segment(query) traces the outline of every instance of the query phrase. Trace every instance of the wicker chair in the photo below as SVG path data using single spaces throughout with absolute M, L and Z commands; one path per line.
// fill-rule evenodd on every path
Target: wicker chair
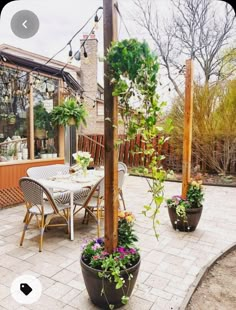
M 56 165 L 51 165 L 35 167 L 32 167 L 27 170 L 27 175 L 31 178 L 32 178 L 36 180 L 42 179 L 46 179 L 58 175 L 62 175 L 69 174 L 69 166 L 62 164 L 54 164 Z M 53 195 L 55 201 L 60 204 L 65 204 L 70 203 L 70 192 L 66 191 L 61 191 L 59 192 L 55 192 Z M 89 192 L 90 188 L 82 188 L 75 192 L 74 193 L 74 200 L 78 200 L 79 199 L 87 196 Z
M 97 232 L 98 238 L 100 235 L 100 221 L 102 217 L 101 214 L 103 210 L 104 204 L 104 177 L 103 177 L 91 188 L 87 196 L 85 197 L 80 197 L 79 199 L 75 200 L 74 199 L 75 208 L 75 210 L 78 205 L 79 209 L 74 212 L 74 214 L 78 213 L 81 209 L 85 209 L 85 215 L 84 213 L 83 223 L 89 224 L 88 223 L 90 215 L 91 216 L 96 220 L 97 224 Z
M 122 189 L 125 179 L 125 177 L 128 171 L 126 164 L 125 164 L 122 162 L 118 162 L 118 171 L 122 171 L 123 172 L 119 173 L 118 180 L 118 185 L 119 195 L 121 199 L 123 204 L 124 210 L 126 210 L 126 209 L 123 193 Z
M 24 241 L 25 233 L 28 228 L 29 223 L 35 214 L 40 232 L 39 247 L 39 252 L 43 251 L 42 250 L 43 240 L 43 235 L 46 228 L 50 226 L 66 226 L 69 232 L 69 213 L 70 206 L 62 204 L 58 204 L 54 199 L 50 192 L 41 184 L 37 181 L 28 177 L 24 177 L 19 180 L 19 184 L 22 191 L 24 195 L 24 198 L 27 210 L 25 218 L 25 223 L 20 242 L 20 246 L 22 246 Z M 51 220 L 56 217 L 60 217 L 64 219 L 65 223 L 54 224 L 50 224 Z M 46 195 L 47 200 L 43 199 Z

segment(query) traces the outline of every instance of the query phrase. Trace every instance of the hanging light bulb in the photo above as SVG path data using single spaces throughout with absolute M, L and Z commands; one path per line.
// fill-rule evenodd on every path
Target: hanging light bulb
M 74 55 L 74 59 L 78 61 L 82 60 L 81 59 L 80 50 L 78 50 Z
M 49 91 L 48 88 L 47 81 L 45 81 L 46 89 L 45 87 L 46 97 L 48 100 L 50 97 Z
M 80 98 L 80 102 L 83 103 L 84 102 L 84 98 L 82 94 L 81 94 Z
M 98 30 L 99 26 L 98 24 L 99 20 L 97 13 L 96 14 L 94 20 L 94 29 L 97 30 Z
M 73 55 L 72 46 L 70 42 L 69 44 L 70 48 L 69 53 L 69 57 L 72 57 Z
M 88 58 L 88 54 L 84 46 L 84 55 L 83 53 L 84 57 L 84 58 Z

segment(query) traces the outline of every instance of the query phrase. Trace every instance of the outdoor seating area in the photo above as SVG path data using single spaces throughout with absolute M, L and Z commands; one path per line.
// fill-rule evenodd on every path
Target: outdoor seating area
M 0 310 L 96 310 L 140 310 L 236 310 L 236 88 L 235 9 L 226 1 L 221 1 L 215 6 L 211 0 L 159 0 L 92 0 L 84 4 L 82 0 L 72 0 L 69 6 L 62 2 L 42 1 L 28 2 L 24 8 L 15 1 L 4 7 L 1 15 L 0 40 Z
M 203 212 L 201 221 L 196 231 L 189 233 L 174 231 L 169 221 L 167 209 L 163 206 L 160 214 L 159 241 L 154 237 L 150 221 L 141 214 L 144 202 L 148 200 L 147 193 L 148 185 L 145 179 L 140 177 L 128 176 L 123 189 L 127 210 L 132 211 L 136 218 L 135 228 L 139 239 L 142 261 L 140 268 L 140 272 L 134 292 L 130 301 L 123 309 L 178 309 L 184 301 L 192 284 L 205 266 L 214 258 L 231 245 L 236 243 L 236 213 L 233 196 L 236 189 L 222 187 L 206 186 L 205 202 L 207 206 Z M 45 231 L 44 236 L 43 252 L 39 254 L 38 243 L 39 234 L 36 222 L 33 218 L 29 228 L 26 233 L 23 247 L 19 246 L 20 239 L 23 227 L 23 220 L 25 212 L 25 208 L 23 204 L 13 208 L 8 208 L 0 211 L 0 295 L 1 309 L 19 309 L 19 305 L 11 298 L 9 288 L 13 280 L 22 273 L 31 274 L 37 277 L 43 285 L 43 293 L 37 304 L 25 305 L 21 309 L 39 309 L 43 307 L 47 309 L 98 309 L 89 300 L 81 273 L 80 262 L 81 246 L 87 240 L 97 236 L 97 224 L 92 218 L 88 224 L 82 224 L 84 213 L 80 211 L 75 218 L 75 233 L 73 242 L 69 239 L 64 227 L 52 227 Z M 166 195 L 170 196 L 181 189 L 181 183 L 165 182 Z

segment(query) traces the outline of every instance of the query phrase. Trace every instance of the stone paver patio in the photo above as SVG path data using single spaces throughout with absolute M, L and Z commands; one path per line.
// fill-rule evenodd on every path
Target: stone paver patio
M 182 233 L 172 229 L 166 207 L 161 209 L 160 218 L 161 224 L 159 228 L 160 236 L 158 241 L 154 238 L 150 221 L 141 214 L 142 206 L 149 201 L 147 191 L 148 187 L 145 179 L 131 176 L 127 178 L 124 190 L 124 194 L 128 209 L 136 215 L 136 227 L 139 238 L 139 246 L 142 251 L 141 269 L 138 278 L 135 290 L 129 303 L 124 309 L 161 310 L 178 309 L 186 296 L 191 285 L 201 270 L 205 266 L 215 257 L 236 241 L 236 209 L 235 205 L 236 189 L 223 187 L 205 187 L 205 198 L 203 214 L 199 225 L 196 231 L 191 233 Z M 75 241 L 70 241 L 62 229 L 58 228 L 52 229 L 45 234 L 43 252 L 39 254 L 37 237 L 38 231 L 34 230 L 27 231 L 24 246 L 20 249 L 19 241 L 23 224 L 24 210 L 23 206 L 0 210 L 0 309 L 51 309 L 79 309 L 88 310 L 97 309 L 89 300 L 82 278 L 79 261 L 82 242 L 96 235 L 96 225 L 91 222 L 88 226 L 81 224 L 81 216 L 75 220 Z M 10 287 L 13 280 L 18 276 L 23 274 L 31 274 L 37 277 L 41 281 L 43 288 L 43 293 L 39 301 L 35 304 L 21 306 L 14 301 L 10 294 Z M 168 182 L 165 185 L 166 197 L 181 193 L 181 184 Z

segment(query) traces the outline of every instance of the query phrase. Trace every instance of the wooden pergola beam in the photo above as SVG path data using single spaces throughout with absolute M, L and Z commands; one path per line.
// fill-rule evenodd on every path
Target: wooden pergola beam
M 187 193 L 188 185 L 190 181 L 191 171 L 191 164 L 192 142 L 192 127 L 193 105 L 193 59 L 188 59 L 190 60 L 186 60 L 186 65 L 185 88 L 185 97 L 184 128 L 183 151 L 182 175 L 182 198 L 186 198 Z
M 107 252 L 112 253 L 117 246 L 118 238 L 118 150 L 114 146 L 118 136 L 118 98 L 112 96 L 113 87 L 112 87 L 108 78 L 108 66 L 106 62 L 104 64 L 104 123 L 105 129 L 104 133 L 105 159 L 105 248 Z M 108 48 L 110 47 L 112 41 L 117 41 L 117 19 L 116 10 L 114 4 L 114 0 L 103 0 L 103 9 L 104 31 L 104 53 L 106 57 Z

